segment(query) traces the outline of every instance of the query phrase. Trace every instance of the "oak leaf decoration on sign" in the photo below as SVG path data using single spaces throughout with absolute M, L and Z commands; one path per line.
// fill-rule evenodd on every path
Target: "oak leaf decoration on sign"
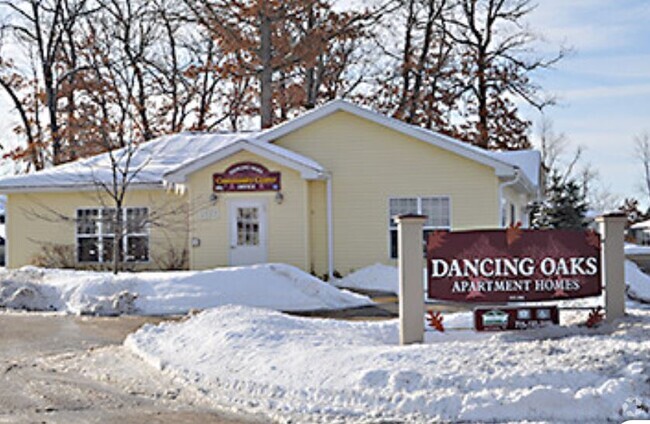
M 590 313 L 586 322 L 586 326 L 589 328 L 593 328 L 599 326 L 605 318 L 605 314 L 601 305 L 595 308 L 592 308 Z
M 518 240 L 521 236 L 523 231 L 521 228 L 522 225 L 520 221 L 516 223 L 512 224 L 506 229 L 506 237 L 507 245 L 510 246 Z
M 444 244 L 446 240 L 447 231 L 436 230 L 429 234 L 427 241 L 427 251 L 429 252 L 436 249 L 440 248 Z
M 440 332 L 444 332 L 445 331 L 443 322 L 444 318 L 441 314 L 441 312 L 428 311 L 428 321 L 431 327 Z

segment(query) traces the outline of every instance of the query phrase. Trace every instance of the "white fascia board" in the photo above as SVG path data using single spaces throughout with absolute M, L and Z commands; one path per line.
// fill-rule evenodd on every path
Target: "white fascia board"
M 539 188 L 528 179 L 524 173 L 520 171 L 519 176 L 516 183 L 511 187 L 518 189 L 518 191 L 524 192 L 524 193 L 536 196 L 538 194 Z M 502 177 L 501 179 L 506 179 Z
M 516 166 L 492 157 L 489 153 L 481 151 L 479 147 L 474 147 L 450 137 L 412 125 L 367 109 L 341 99 L 337 99 L 278 126 L 262 132 L 257 136 L 257 140 L 270 142 L 287 134 L 338 111 L 344 111 L 384 126 L 409 136 L 428 143 L 493 168 L 497 177 L 510 177 L 515 175 Z
M 277 163 L 295 170 L 301 173 L 302 178 L 307 179 L 324 179 L 325 175 L 322 171 L 313 168 L 244 140 L 240 140 L 232 144 L 166 173 L 163 178 L 168 183 L 180 184 L 186 182 L 187 176 L 216 162 L 244 150 Z
M 77 185 L 41 186 L 0 186 L 0 194 L 27 193 L 51 193 L 74 192 L 104 191 L 103 187 L 93 184 L 75 184 Z M 134 190 L 156 190 L 165 188 L 162 183 L 131 183 L 127 189 L 127 191 Z

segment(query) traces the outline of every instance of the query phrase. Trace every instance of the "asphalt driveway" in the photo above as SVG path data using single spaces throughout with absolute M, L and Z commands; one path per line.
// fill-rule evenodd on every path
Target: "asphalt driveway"
M 261 419 L 227 412 L 210 404 L 206 397 L 164 375 L 138 359 L 122 346 L 125 336 L 147 322 L 159 322 L 160 318 L 128 317 L 111 318 L 11 313 L 0 313 L 0 423 L 24 423 L 28 422 L 67 423 L 116 422 L 122 423 L 242 423 L 263 421 Z

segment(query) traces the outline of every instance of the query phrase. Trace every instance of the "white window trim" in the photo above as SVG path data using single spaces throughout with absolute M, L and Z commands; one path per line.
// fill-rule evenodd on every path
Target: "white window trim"
M 388 229 L 387 252 L 387 257 L 392 260 L 397 258 L 391 257 L 391 232 L 394 228 L 390 224 L 393 220 L 394 216 L 391 215 L 391 210 L 390 205 L 392 200 L 397 200 L 416 199 L 417 203 L 417 213 L 422 215 L 422 199 L 426 198 L 445 199 L 448 201 L 449 207 L 449 225 L 445 226 L 435 226 L 423 225 L 423 231 L 430 230 L 451 230 L 452 226 L 453 208 L 452 199 L 450 195 L 423 195 L 421 196 L 390 196 L 387 201 L 387 212 L 389 225 Z
M 105 210 L 110 209 L 117 209 L 113 207 L 93 206 L 75 208 L 75 262 L 79 264 L 102 264 L 111 263 L 103 260 L 103 238 L 112 235 L 115 239 L 115 233 L 103 233 L 103 227 L 104 223 L 102 219 Z M 125 261 L 122 263 L 137 264 L 147 264 L 151 262 L 150 224 L 146 222 L 145 227 L 146 232 L 140 233 L 128 233 L 123 235 L 122 240 L 122 249 Z M 78 229 L 78 224 L 77 219 L 79 212 L 85 210 L 98 210 L 98 232 L 94 234 L 79 234 Z M 147 237 L 147 250 L 148 248 L 147 260 L 127 260 L 128 240 L 129 236 L 136 237 Z M 98 238 L 98 261 L 81 261 L 79 258 L 79 238 Z M 147 209 L 147 216 L 150 212 L 148 207 L 144 206 L 131 206 L 122 208 L 123 220 L 124 225 L 126 225 L 127 214 L 127 210 L 134 209 Z

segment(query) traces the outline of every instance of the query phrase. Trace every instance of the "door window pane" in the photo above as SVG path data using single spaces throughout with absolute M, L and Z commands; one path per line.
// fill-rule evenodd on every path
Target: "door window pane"
M 247 207 L 243 208 L 237 208 L 237 245 L 242 246 L 256 246 L 260 244 L 259 230 L 258 208 L 252 207 L 250 208 Z

